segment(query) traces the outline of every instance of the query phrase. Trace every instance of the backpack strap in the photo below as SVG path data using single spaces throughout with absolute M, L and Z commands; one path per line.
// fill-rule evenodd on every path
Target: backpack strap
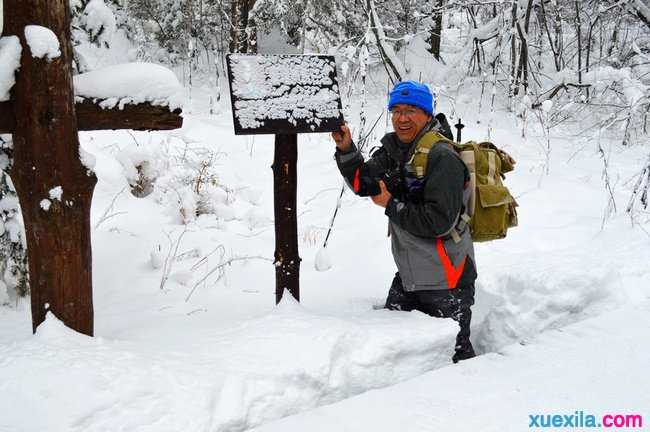
M 429 131 L 422 136 L 416 143 L 411 157 L 407 163 L 410 169 L 409 170 L 419 178 L 425 177 L 428 163 L 428 156 L 433 146 L 441 141 L 449 144 L 454 147 L 455 142 L 447 138 L 435 131 Z
M 423 136 L 416 144 L 413 154 L 408 163 L 410 171 L 420 178 L 425 177 L 428 163 L 428 156 L 433 146 L 438 143 L 443 142 L 449 144 L 462 162 L 467 166 L 470 176 L 469 184 L 466 185 L 466 189 L 470 195 L 467 206 L 464 206 L 463 210 L 454 226 L 448 234 L 456 244 L 462 240 L 460 235 L 468 226 L 472 216 L 475 204 L 475 196 L 474 189 L 476 184 L 475 171 L 475 157 L 474 153 L 476 144 L 472 142 L 472 146 L 468 149 L 464 148 L 453 141 L 434 131 L 430 131 Z

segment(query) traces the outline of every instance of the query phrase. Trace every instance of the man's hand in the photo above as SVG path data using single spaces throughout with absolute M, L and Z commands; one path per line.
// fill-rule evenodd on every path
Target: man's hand
M 340 127 L 341 131 L 332 132 L 331 135 L 336 144 L 336 146 L 340 151 L 344 152 L 348 151 L 351 147 L 352 143 L 352 139 L 350 130 L 348 126 L 345 124 Z
M 385 208 L 392 197 L 391 193 L 387 189 L 385 183 L 381 180 L 379 180 L 380 192 L 379 194 L 371 197 L 371 198 L 375 204 L 383 208 Z

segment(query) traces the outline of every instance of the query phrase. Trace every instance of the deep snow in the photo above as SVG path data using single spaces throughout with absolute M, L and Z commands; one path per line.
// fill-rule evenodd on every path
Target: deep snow
M 650 301 L 612 312 L 543 334 L 532 343 L 513 344 L 497 352 L 486 354 L 453 367 L 439 369 L 392 387 L 371 391 L 338 403 L 255 428 L 255 432 L 298 431 L 328 432 L 351 431 L 481 431 L 488 432 L 529 430 L 530 416 L 570 416 L 574 425 L 550 430 L 590 430 L 575 427 L 589 415 L 594 415 L 597 423 L 608 425 L 605 415 L 642 415 L 642 428 L 616 428 L 612 430 L 648 430 L 648 417 L 650 376 L 644 372 L 650 362 L 650 353 L 644 342 L 650 331 Z M 621 323 L 631 323 L 622 332 Z M 544 427 L 531 430 L 549 430 Z

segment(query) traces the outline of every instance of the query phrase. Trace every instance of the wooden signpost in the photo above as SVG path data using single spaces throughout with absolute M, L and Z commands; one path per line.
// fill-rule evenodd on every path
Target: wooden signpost
M 92 269 L 90 217 L 90 208 L 96 177 L 80 162 L 78 130 L 126 128 L 144 130 L 179 128 L 182 124 L 181 111 L 171 112 L 165 107 L 156 107 L 146 104 L 128 106 L 123 110 L 106 110 L 99 107 L 100 101 L 76 102 L 73 90 L 69 0 L 4 0 L 5 11 L 3 36 L 18 36 L 22 47 L 20 66 L 9 102 L 0 103 L 0 132 L 13 134 L 14 159 L 11 177 L 18 194 L 26 230 L 33 331 L 45 318 L 47 311 L 51 311 L 69 327 L 88 336 L 93 334 Z M 60 56 L 51 60 L 33 57 L 24 35 L 26 25 L 40 25 L 51 30 L 60 43 Z M 54 186 L 60 186 L 63 192 L 62 197 L 46 210 L 40 204 Z
M 275 234 L 276 302 L 280 302 L 285 290 L 289 291 L 296 300 L 300 300 L 299 283 L 300 258 L 298 253 L 296 197 L 297 189 L 297 134 L 339 131 L 343 123 L 335 60 L 333 56 L 303 55 L 260 55 L 230 54 L 227 59 L 235 135 L 275 134 L 275 152 L 273 165 L 274 183 Z

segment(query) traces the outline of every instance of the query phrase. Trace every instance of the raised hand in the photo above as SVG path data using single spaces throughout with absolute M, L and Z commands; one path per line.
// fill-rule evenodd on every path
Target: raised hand
M 336 146 L 339 150 L 344 152 L 349 150 L 352 144 L 352 138 L 350 130 L 348 126 L 345 124 L 340 126 L 340 132 L 338 131 L 332 132 L 331 135 L 336 144 Z

